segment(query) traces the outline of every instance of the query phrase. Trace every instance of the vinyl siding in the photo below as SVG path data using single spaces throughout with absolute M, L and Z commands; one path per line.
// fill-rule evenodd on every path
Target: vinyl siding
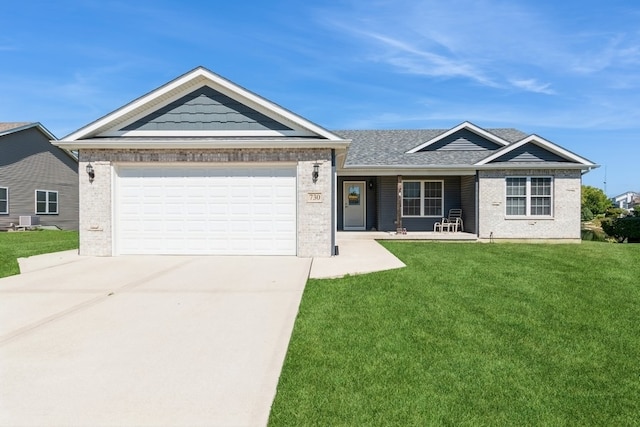
M 501 146 L 477 134 L 466 129 L 463 129 L 426 147 L 422 151 L 482 151 L 495 150 L 501 148 Z
M 532 143 L 529 143 L 515 149 L 508 153 L 500 157 L 491 163 L 506 162 L 526 162 L 530 163 L 532 162 L 536 163 L 541 162 L 562 162 L 566 163 L 570 161 Z
M 477 234 L 476 219 L 476 176 L 463 176 L 461 179 L 461 206 L 463 210 L 464 231 L 467 232 Z
M 379 178 L 378 195 L 379 202 L 377 207 L 378 211 L 378 218 L 379 230 L 384 231 L 396 231 L 396 207 L 397 199 L 396 195 L 397 187 L 397 176 L 385 176 Z
M 77 162 L 61 150 L 49 143 L 48 137 L 35 128 L 30 128 L 25 130 L 0 137 L 0 187 L 9 187 L 9 215 L 0 214 L 0 229 L 5 229 L 12 223 L 17 224 L 21 215 L 35 215 L 35 190 L 58 191 L 58 214 L 50 215 L 39 215 L 41 225 L 54 226 L 64 229 L 78 230 L 78 183 Z
M 380 190 L 378 207 L 379 211 L 378 217 L 381 231 L 396 231 L 397 177 L 392 176 L 390 177 L 380 177 Z M 443 216 L 447 217 L 449 209 L 456 208 L 463 208 L 461 197 L 461 177 L 455 176 L 437 177 L 439 176 L 403 176 L 403 181 L 414 180 L 429 180 L 444 181 L 444 207 Z M 403 217 L 402 222 L 403 227 L 410 231 L 432 231 L 434 223 L 440 221 L 442 217 L 426 217 L 422 218 L 410 217 Z M 467 218 L 467 212 L 463 212 L 463 216 L 466 226 Z
M 153 113 L 123 128 L 124 131 L 137 130 L 252 130 L 290 130 L 290 128 L 243 104 L 209 87 L 202 87 L 174 101 Z

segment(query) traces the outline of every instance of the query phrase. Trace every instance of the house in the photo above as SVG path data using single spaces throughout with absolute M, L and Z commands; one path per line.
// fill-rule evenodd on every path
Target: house
M 330 131 L 204 68 L 199 67 L 70 134 L 54 145 L 79 152 L 80 228 L 80 254 L 85 255 L 154 254 L 295 255 L 302 257 L 332 256 L 335 252 L 337 230 L 429 231 L 452 208 L 463 208 L 464 231 L 483 239 L 544 239 L 580 241 L 580 175 L 597 166 L 588 160 L 538 136 L 509 129 L 484 129 L 467 122 L 447 130 L 363 131 Z
M 640 204 L 640 193 L 629 191 L 627 192 L 619 195 L 612 198 L 612 202 L 616 207 L 624 209 L 629 209 L 634 208 L 635 204 Z
M 62 229 L 78 230 L 78 184 L 77 159 L 73 154 L 49 143 L 56 138 L 41 124 L 28 122 L 10 123 L 0 123 L 0 230 L 12 229 L 11 224 L 18 225 L 21 216 L 29 216 L 34 224 L 37 220 L 41 226 L 55 226 Z

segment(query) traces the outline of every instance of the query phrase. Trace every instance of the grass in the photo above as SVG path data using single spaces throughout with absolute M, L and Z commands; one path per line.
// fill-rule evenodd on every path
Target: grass
M 78 248 L 78 232 L 74 231 L 62 231 L 40 230 L 42 231 L 18 232 L 10 232 L 0 233 L 0 278 L 18 274 L 20 273 L 17 258 L 67 250 Z
M 422 242 L 384 242 L 385 246 L 408 265 L 403 269 L 333 280 L 309 280 L 304 294 L 269 421 L 270 426 L 455 425 L 576 425 L 639 425 L 640 408 L 640 246 L 589 242 L 577 245 L 477 244 Z

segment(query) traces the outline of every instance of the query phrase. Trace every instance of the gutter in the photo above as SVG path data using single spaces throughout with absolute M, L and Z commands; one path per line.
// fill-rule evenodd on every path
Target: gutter
M 52 141 L 53 145 L 69 150 L 88 149 L 209 149 L 273 148 L 298 148 L 307 149 L 320 148 L 345 149 L 350 145 L 351 140 L 328 140 L 306 139 L 269 139 L 265 140 L 245 139 L 216 139 L 200 140 L 173 138 L 168 138 L 164 140 L 151 140 L 147 139 L 125 140 L 84 140 L 76 141 L 64 140 Z

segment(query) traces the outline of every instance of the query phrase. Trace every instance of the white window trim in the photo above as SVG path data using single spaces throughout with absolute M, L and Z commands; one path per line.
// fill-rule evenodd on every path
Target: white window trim
M 35 208 L 34 210 L 36 215 L 57 215 L 59 212 L 59 203 L 60 203 L 58 191 L 51 190 L 47 190 L 35 189 Z M 38 212 L 38 192 L 43 192 L 47 195 L 45 199 L 46 211 L 44 212 Z M 52 192 L 56 194 L 56 212 L 49 212 L 49 196 Z
M 420 180 L 408 179 L 402 181 L 403 186 L 402 189 L 403 190 L 401 198 L 401 210 L 403 218 L 442 218 L 444 214 L 444 180 Z M 441 208 L 441 215 L 424 215 L 424 202 L 425 198 L 424 191 L 424 182 L 436 182 L 440 183 L 442 192 L 441 203 L 440 210 Z M 420 215 L 404 215 L 404 182 L 420 182 Z
M 0 187 L 0 189 L 4 189 L 6 192 L 6 210 L 4 211 L 0 211 L 0 214 L 8 214 L 9 212 L 9 188 L 7 187 Z M 5 200 L 3 199 L 2 199 L 0 200 Z
M 555 200 L 554 195 L 554 176 L 507 176 L 504 181 L 505 195 L 505 217 L 508 219 L 554 219 L 554 204 Z M 550 179 L 551 193 L 549 197 L 550 199 L 550 215 L 531 215 L 531 178 L 543 178 Z M 507 201 L 509 197 L 524 197 L 522 196 L 507 196 L 507 180 L 517 178 L 526 179 L 525 197 L 526 199 L 525 203 L 526 215 L 515 215 L 507 213 L 508 206 Z

